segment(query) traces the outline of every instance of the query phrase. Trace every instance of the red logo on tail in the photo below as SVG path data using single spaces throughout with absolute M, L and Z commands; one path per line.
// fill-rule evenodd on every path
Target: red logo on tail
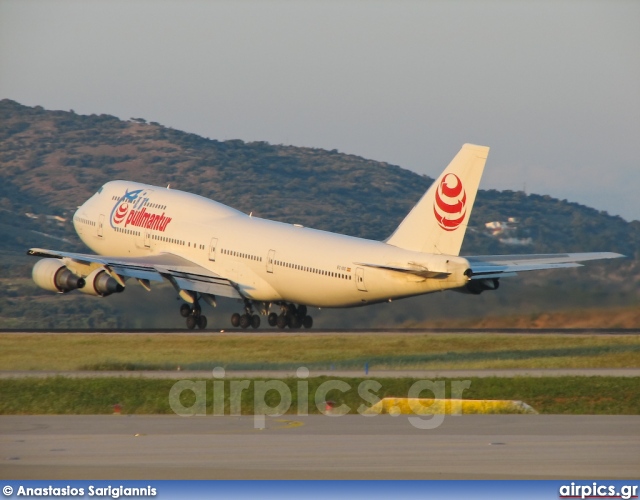
M 459 177 L 452 173 L 448 173 L 442 180 L 435 193 L 434 214 L 439 225 L 443 229 L 447 231 L 451 231 L 455 230 L 461 225 L 465 218 L 466 212 L 466 193 Z

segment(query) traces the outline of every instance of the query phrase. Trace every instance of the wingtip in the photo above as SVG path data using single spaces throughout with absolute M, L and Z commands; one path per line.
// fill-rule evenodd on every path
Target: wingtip
M 606 259 L 625 258 L 628 256 L 619 253 L 611 252 L 603 252 L 601 258 Z

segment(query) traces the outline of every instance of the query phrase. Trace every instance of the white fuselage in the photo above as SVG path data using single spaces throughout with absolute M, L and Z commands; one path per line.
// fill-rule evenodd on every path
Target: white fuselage
M 118 257 L 145 257 L 166 253 L 178 255 L 236 283 L 242 295 L 251 300 L 267 302 L 284 301 L 320 307 L 349 307 L 465 286 L 468 280 L 464 273 L 469 265 L 465 258 L 404 250 L 388 244 L 253 217 L 221 204 L 194 194 L 125 181 L 111 181 L 78 209 L 74 217 L 75 228 L 83 242 L 97 254 Z M 445 277 L 425 278 L 415 274 L 392 271 L 381 267 L 403 267 L 416 266 L 449 274 Z M 129 199 L 123 198 L 127 193 L 137 193 Z

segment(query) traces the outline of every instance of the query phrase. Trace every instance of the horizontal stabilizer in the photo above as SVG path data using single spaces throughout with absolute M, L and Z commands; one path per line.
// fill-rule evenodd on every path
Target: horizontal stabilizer
M 624 256 L 620 254 L 609 252 L 594 252 L 588 253 L 509 255 L 477 256 L 470 256 L 464 257 L 468 260 L 472 273 L 470 279 L 480 279 L 512 276 L 518 272 L 534 271 L 550 269 L 581 267 L 580 262 L 594 260 L 619 258 Z
M 416 264 L 409 263 L 407 267 L 392 266 L 366 263 L 356 263 L 356 265 L 386 270 L 401 273 L 410 274 L 424 278 L 441 279 L 448 277 L 451 273 L 447 272 L 430 270 L 423 266 Z

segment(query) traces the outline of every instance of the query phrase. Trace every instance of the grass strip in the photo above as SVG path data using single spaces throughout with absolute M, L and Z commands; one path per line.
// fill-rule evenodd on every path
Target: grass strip
M 422 368 L 448 366 L 471 366 L 479 362 L 482 366 L 505 361 L 522 361 L 538 359 L 542 364 L 542 360 L 589 358 L 622 354 L 632 354 L 637 356 L 640 352 L 640 345 L 610 345 L 606 346 L 568 347 L 544 349 L 530 349 L 477 352 L 443 352 L 437 353 L 373 356 L 362 356 L 350 359 L 313 361 L 303 364 L 306 368 L 314 370 L 345 369 L 360 369 L 366 365 L 371 369 L 406 369 L 411 367 Z M 184 370 L 211 370 L 217 367 L 221 367 L 227 370 L 294 370 L 303 365 L 299 363 L 284 362 L 237 362 L 220 360 L 185 363 L 180 366 Z M 110 361 L 105 361 L 99 363 L 83 365 L 80 370 L 98 371 L 175 370 L 175 364 L 152 364 Z M 568 368 L 567 364 L 559 362 L 557 367 Z M 547 362 L 545 368 L 551 363 Z M 591 368 L 592 364 L 586 365 Z
M 289 369 L 305 366 L 311 369 L 349 369 L 363 367 L 365 362 L 373 369 L 415 368 L 421 369 L 582 368 L 640 368 L 640 335 L 624 336 L 571 335 L 435 334 L 314 335 L 311 331 L 278 336 L 259 334 L 238 336 L 214 333 L 204 336 L 161 334 L 94 334 L 0 334 L 0 366 L 2 370 L 112 370 L 169 369 L 210 369 L 216 366 L 239 370 Z
M 137 378 L 102 378 L 80 379 L 60 377 L 42 379 L 34 378 L 0 380 L 0 415 L 41 414 L 111 414 L 116 403 L 121 406 L 123 414 L 174 414 L 169 402 L 169 391 L 178 381 Z M 637 378 L 615 377 L 551 377 L 533 378 L 525 377 L 507 378 L 490 377 L 486 378 L 469 378 L 470 386 L 461 394 L 464 399 L 498 399 L 519 400 L 528 404 L 540 413 L 553 414 L 597 414 L 601 415 L 640 414 L 640 382 Z M 323 407 L 323 400 L 333 400 L 337 405 L 346 404 L 354 414 L 360 405 L 372 406 L 357 393 L 360 384 L 371 379 L 314 377 L 303 381 L 295 378 L 281 380 L 291 393 L 291 405 L 287 414 L 298 413 L 298 387 L 308 398 L 308 414 L 318 414 Z M 379 398 L 390 397 L 408 397 L 410 388 L 418 380 L 411 378 L 377 378 L 380 388 L 371 388 L 370 392 Z M 241 413 L 248 415 L 253 414 L 256 383 L 267 379 L 251 379 L 247 390 L 241 392 Z M 321 397 L 319 410 L 314 400 L 322 383 L 337 380 L 347 383 L 341 390 L 334 389 Z M 202 379 L 206 401 L 206 414 L 213 414 L 214 389 L 213 379 Z M 280 395 L 274 389 L 265 393 L 264 401 L 272 408 L 280 404 Z M 187 390 L 181 392 L 180 403 L 188 408 L 196 402 L 195 392 Z M 225 414 L 230 414 L 229 398 L 232 379 L 225 380 Z M 435 379 L 444 384 L 446 398 L 452 397 L 451 388 L 456 381 L 449 379 Z M 421 392 L 420 397 L 434 397 L 429 390 Z M 307 388 L 300 386 L 301 381 L 308 383 Z

